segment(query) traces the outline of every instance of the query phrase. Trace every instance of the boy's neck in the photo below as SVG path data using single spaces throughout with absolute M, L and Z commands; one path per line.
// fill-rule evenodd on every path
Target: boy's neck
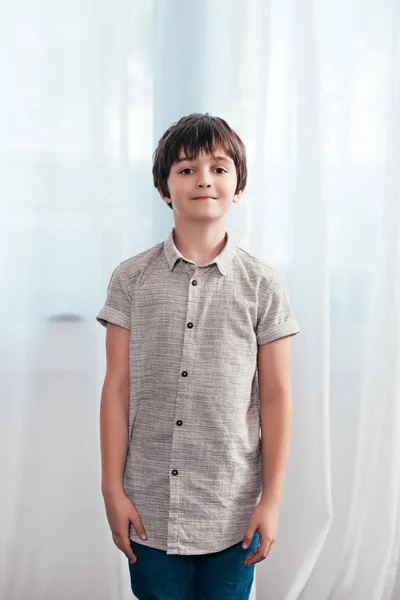
M 196 265 L 201 266 L 210 262 L 221 253 L 226 243 L 226 220 L 219 222 L 210 224 L 188 223 L 189 222 L 181 223 L 175 220 L 174 229 L 174 241 L 175 245 L 181 254 L 188 260 L 193 261 Z

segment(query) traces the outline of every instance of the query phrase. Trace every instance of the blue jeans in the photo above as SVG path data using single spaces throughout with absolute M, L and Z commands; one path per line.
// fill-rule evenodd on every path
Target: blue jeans
M 168 555 L 165 551 L 145 546 L 131 540 L 131 547 L 137 558 L 137 562 L 132 564 L 128 560 L 131 582 L 131 589 L 138 600 L 248 600 L 253 582 L 255 565 L 245 566 L 244 561 L 246 555 L 251 553 L 260 543 L 259 533 L 255 533 L 251 545 L 245 550 L 241 547 L 242 541 L 220 552 L 200 555 Z

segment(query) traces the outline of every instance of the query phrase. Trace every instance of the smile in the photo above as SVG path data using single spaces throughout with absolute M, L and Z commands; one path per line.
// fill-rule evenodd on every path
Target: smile
M 217 198 L 206 196 L 202 197 L 198 197 L 192 199 L 196 200 L 204 200 L 215 199 Z

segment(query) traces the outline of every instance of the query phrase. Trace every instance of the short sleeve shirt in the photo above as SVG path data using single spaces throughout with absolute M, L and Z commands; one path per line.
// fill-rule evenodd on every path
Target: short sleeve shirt
M 130 331 L 129 357 L 130 391 L 128 446 L 123 479 L 124 490 L 140 514 L 148 537 L 146 541 L 140 540 L 131 524 L 129 539 L 171 554 L 191 555 L 218 552 L 243 540 L 251 512 L 260 499 L 262 490 L 261 467 L 261 426 L 257 366 L 258 346 L 299 332 L 284 280 L 274 268 L 235 245 L 230 232 L 225 234 L 226 243 L 220 254 L 207 264 L 199 266 L 184 257 L 175 246 L 173 227 L 166 240 L 120 263 L 111 274 L 105 303 L 95 318 L 104 326 L 111 322 Z

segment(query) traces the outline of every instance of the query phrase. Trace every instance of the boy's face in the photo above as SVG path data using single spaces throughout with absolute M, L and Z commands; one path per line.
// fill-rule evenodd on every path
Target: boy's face
M 191 160 L 186 159 L 182 149 L 180 153 L 180 162 L 173 164 L 167 182 L 171 198 L 161 197 L 166 203 L 172 202 L 173 209 L 176 216 L 202 219 L 217 218 L 226 214 L 233 202 L 237 202 L 244 190 L 235 195 L 237 180 L 235 164 L 222 148 L 216 147 L 214 153 L 217 159 L 204 152 L 200 153 L 197 159 Z M 208 199 L 199 199 L 204 196 Z

